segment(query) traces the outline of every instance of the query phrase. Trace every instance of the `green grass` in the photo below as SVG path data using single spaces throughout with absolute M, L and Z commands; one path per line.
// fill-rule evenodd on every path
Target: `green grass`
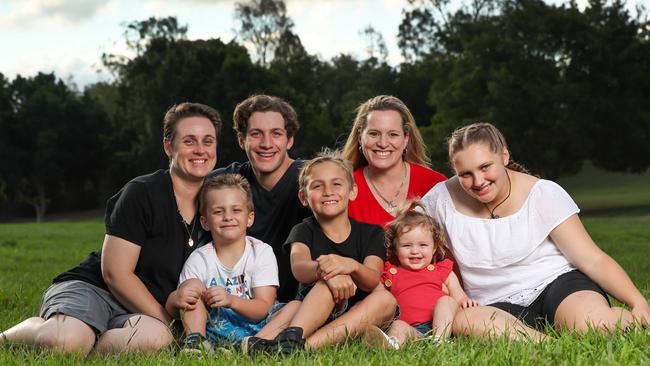
M 376 351 L 367 349 L 354 340 L 343 346 L 312 352 L 304 352 L 283 360 L 265 356 L 254 360 L 239 354 L 218 354 L 200 359 L 179 355 L 172 349 L 150 356 L 136 354 L 107 357 L 93 356 L 83 359 L 52 354 L 20 346 L 0 346 L 0 365 L 45 364 L 95 364 L 99 365 L 162 364 L 246 365 L 286 363 L 290 364 L 343 365 L 463 364 L 470 365 L 611 365 L 639 365 L 650 364 L 650 336 L 639 330 L 630 334 L 606 337 L 593 332 L 583 335 L 566 333 L 555 335 L 551 341 L 540 344 L 519 343 L 501 339 L 491 341 L 469 338 L 457 338 L 451 343 L 436 347 L 423 342 L 417 342 L 400 351 Z M 100 219 L 74 222 L 54 222 L 42 224 L 0 224 L 0 329 L 5 329 L 25 318 L 37 314 L 42 294 L 54 276 L 78 263 L 89 251 L 100 249 L 103 236 L 103 227 Z M 623 266 L 646 298 L 650 297 L 650 245 L 650 193 L 646 182 L 649 176 L 626 176 L 608 175 L 599 177 L 596 170 L 583 174 L 583 179 L 570 178 L 561 182 L 587 212 L 583 217 L 584 224 L 596 242 Z M 589 215 L 597 209 L 598 215 Z M 592 180 L 585 183 L 585 176 Z
M 623 214 L 629 212 L 636 214 L 642 212 L 650 213 L 650 171 L 640 174 L 633 174 L 611 173 L 595 168 L 592 164 L 586 163 L 581 172 L 574 176 L 562 178 L 558 181 L 572 196 L 584 213 L 606 215 L 610 213 Z

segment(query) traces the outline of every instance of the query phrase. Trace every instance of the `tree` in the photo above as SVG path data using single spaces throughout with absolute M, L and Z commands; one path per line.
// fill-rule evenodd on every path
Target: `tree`
M 642 11 L 636 19 L 630 16 L 623 1 L 591 0 L 582 14 L 575 6 L 568 10 L 574 19 L 570 35 L 571 41 L 567 47 L 568 56 L 565 71 L 567 81 L 573 88 L 573 99 L 569 106 L 575 119 L 580 121 L 584 129 L 580 131 L 587 144 L 588 155 L 595 165 L 608 170 L 628 172 L 642 172 L 650 167 L 650 94 L 650 22 L 642 17 Z
M 581 139 L 576 139 L 581 129 L 580 121 L 572 120 L 567 111 L 567 100 L 570 96 L 569 89 L 557 64 L 563 57 L 562 51 L 567 27 L 563 10 L 537 1 L 524 0 L 506 4 L 498 15 L 476 17 L 462 9 L 449 18 L 449 32 L 439 40 L 440 49 L 427 55 L 434 76 L 429 93 L 429 103 L 437 110 L 430 126 L 422 130 L 433 149 L 433 158 L 439 165 L 447 160 L 444 145 L 435 142 L 441 141 L 460 125 L 480 121 L 493 122 L 505 135 L 514 158 L 530 168 L 534 172 L 550 179 L 576 172 L 586 155 Z
M 133 21 L 124 25 L 124 30 L 123 34 L 127 48 L 134 52 L 135 56 L 140 56 L 148 47 L 153 39 L 164 40 L 169 43 L 184 39 L 186 38 L 188 28 L 187 25 L 180 25 L 176 17 L 172 16 L 162 18 L 151 17 L 145 20 L 139 21 Z M 102 63 L 115 75 L 120 73 L 125 65 L 131 59 L 126 55 L 110 54 L 102 53 Z
M 304 49 L 299 38 L 293 31 L 294 23 L 287 15 L 286 6 L 283 0 L 250 0 L 235 3 L 235 17 L 239 23 L 239 27 L 236 31 L 238 38 L 246 45 L 252 48 L 255 58 L 260 65 L 267 67 L 275 57 L 285 57 L 297 53 L 303 53 Z
M 388 56 L 388 51 L 382 34 L 374 29 L 375 28 L 369 25 L 359 32 L 365 44 L 365 51 L 369 59 L 375 59 L 381 63 L 386 63 Z
M 440 50 L 441 43 L 448 34 L 453 33 L 451 21 L 454 15 L 462 14 L 474 21 L 486 16 L 493 15 L 507 1 L 503 0 L 476 0 L 462 1 L 440 0 L 407 0 L 407 6 L 402 10 L 403 18 L 399 26 L 398 39 L 398 45 L 404 58 L 411 62 L 421 59 L 431 51 Z
M 105 118 L 91 99 L 78 96 L 52 74 L 40 73 L 32 78 L 16 77 L 10 86 L 13 116 L 3 129 L 9 146 L 6 150 L 6 160 L 9 164 L 4 173 L 8 182 L 9 194 L 15 202 L 23 202 L 33 207 L 37 221 L 41 221 L 52 202 L 58 199 L 73 200 L 75 196 L 82 200 L 92 200 L 96 195 L 97 180 L 103 167 L 103 155 L 101 139 L 106 132 Z
M 12 123 L 11 121 L 13 114 L 11 102 L 11 96 L 10 83 L 1 72 L 0 75 L 0 131 L 3 131 L 0 134 L 0 156 L 8 157 L 10 153 L 11 147 L 7 132 Z M 9 159 L 2 159 L 5 160 L 0 166 L 0 203 L 8 201 L 7 188 L 7 178 L 13 166 L 17 162 L 5 161 Z

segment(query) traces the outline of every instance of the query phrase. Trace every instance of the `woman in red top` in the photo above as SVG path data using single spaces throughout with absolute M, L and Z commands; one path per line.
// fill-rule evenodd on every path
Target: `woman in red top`
M 401 100 L 393 96 L 381 95 L 372 98 L 360 105 L 352 128 L 343 151 L 344 158 L 351 162 L 354 168 L 354 180 L 358 187 L 357 198 L 349 203 L 349 216 L 356 220 L 383 226 L 394 218 L 398 206 L 408 198 L 420 197 L 427 193 L 429 189 L 439 182 L 447 179 L 444 175 L 428 168 L 430 162 L 423 139 L 409 110 Z

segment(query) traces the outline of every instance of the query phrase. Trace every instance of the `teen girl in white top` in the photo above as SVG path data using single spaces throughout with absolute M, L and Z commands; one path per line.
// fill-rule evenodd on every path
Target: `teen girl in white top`
M 556 327 L 585 331 L 591 327 L 603 330 L 614 330 L 617 326 L 625 327 L 637 319 L 643 322 L 650 320 L 650 306 L 620 266 L 594 243 L 584 228 L 577 214 L 579 209 L 567 193 L 558 184 L 531 176 L 516 164 L 512 163 L 503 135 L 490 123 L 478 123 L 458 129 L 449 139 L 449 158 L 457 176 L 434 186 L 423 199 L 427 212 L 443 225 L 449 246 L 458 265 L 468 294 L 483 306 L 463 309 L 454 320 L 453 333 L 484 335 L 496 335 L 505 333 L 514 338 L 541 339 L 545 336 L 532 328 L 542 329 L 547 322 Z M 622 308 L 610 307 L 605 291 L 631 308 L 631 312 Z

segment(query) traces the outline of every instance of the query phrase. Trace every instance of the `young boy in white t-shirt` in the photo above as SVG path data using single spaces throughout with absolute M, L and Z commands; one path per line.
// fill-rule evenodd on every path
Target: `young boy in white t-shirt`
M 239 341 L 244 337 L 254 335 L 266 324 L 270 316 L 280 306 L 275 304 L 278 281 L 278 270 L 275 256 L 270 246 L 254 238 L 246 236 L 246 229 L 252 225 L 254 218 L 252 196 L 248 180 L 237 174 L 225 174 L 205 180 L 199 195 L 201 225 L 212 234 L 213 241 L 193 252 L 187 260 L 180 275 L 178 289 L 169 296 L 166 306 L 171 315 L 180 313 L 186 335 L 183 346 L 184 350 L 192 351 L 210 347 L 210 343 L 222 345 Z

